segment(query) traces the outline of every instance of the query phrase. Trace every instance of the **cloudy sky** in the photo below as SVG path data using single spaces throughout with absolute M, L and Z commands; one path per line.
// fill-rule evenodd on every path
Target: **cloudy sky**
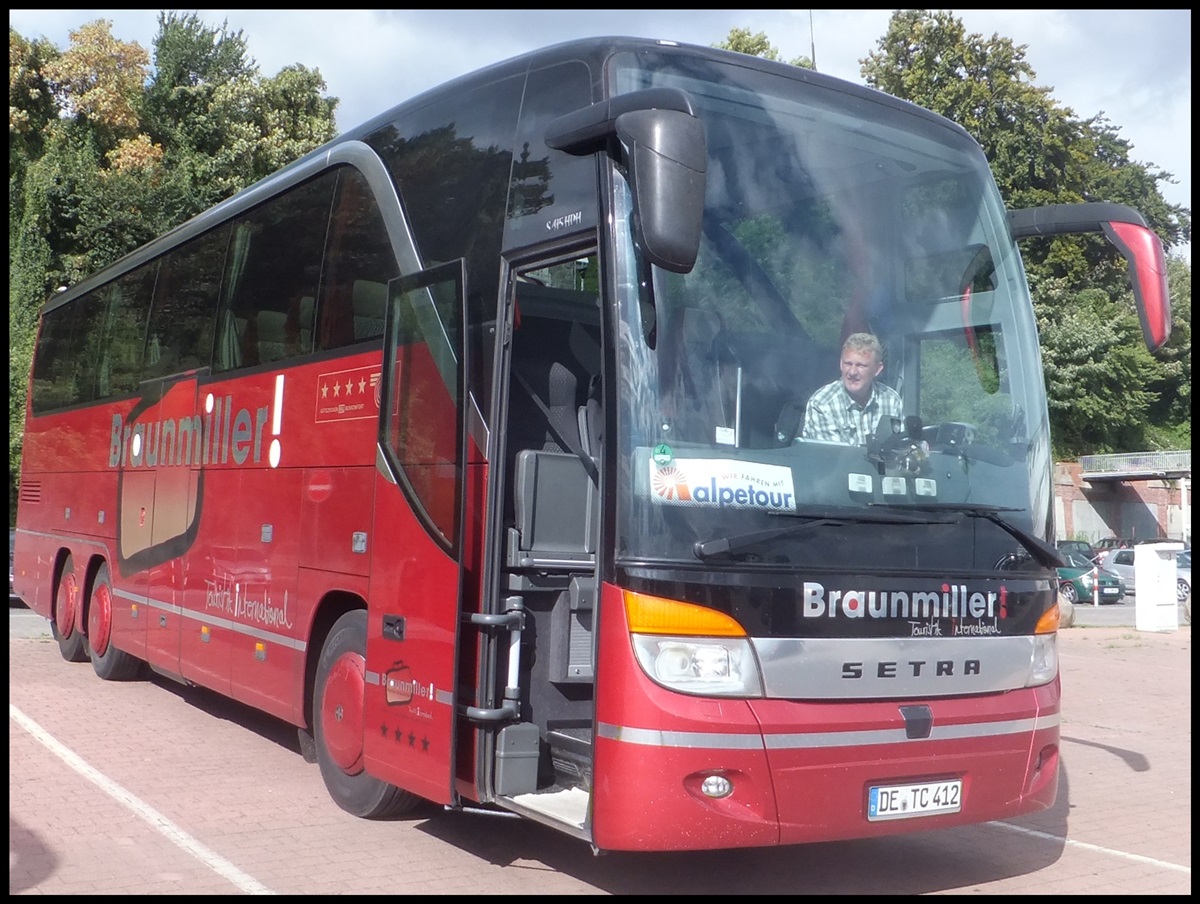
M 862 84 L 859 60 L 875 49 L 887 26 L 890 10 L 744 10 L 445 10 L 196 10 L 203 23 L 243 31 L 250 52 L 266 76 L 294 62 L 320 70 L 330 95 L 338 97 L 337 126 L 343 130 L 368 119 L 405 98 L 467 71 L 544 45 L 587 35 L 636 35 L 710 46 L 725 39 L 733 27 L 764 33 L 785 60 L 814 55 L 818 70 Z M 1132 147 L 1131 159 L 1173 173 L 1175 184 L 1159 183 L 1168 202 L 1191 208 L 1191 12 L 1187 10 L 952 10 L 970 33 L 1004 37 L 1024 46 L 1038 85 L 1052 88 L 1052 97 L 1082 119 L 1102 113 Z M 157 29 L 157 10 L 50 10 L 10 10 L 10 26 L 27 38 L 45 37 L 66 49 L 71 29 L 99 18 L 111 20 L 115 37 L 151 48 Z

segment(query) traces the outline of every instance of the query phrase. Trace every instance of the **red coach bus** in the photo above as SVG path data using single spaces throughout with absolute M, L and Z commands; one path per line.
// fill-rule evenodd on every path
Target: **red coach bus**
M 465 76 L 392 109 L 54 297 L 44 307 L 30 381 L 15 558 L 17 592 L 51 623 L 63 656 L 113 681 L 156 672 L 233 697 L 293 724 L 338 806 L 366 818 L 402 813 L 422 801 L 511 811 L 560 829 L 603 851 L 732 848 L 875 836 L 999 819 L 1050 807 L 1057 791 L 1060 713 L 1051 446 L 1035 318 L 1015 239 L 1102 231 L 1128 259 L 1148 346 L 1163 344 L 1170 322 L 1161 244 L 1137 212 L 1108 203 L 1006 211 L 980 146 L 956 124 L 892 97 L 807 70 L 710 48 L 614 37 L 561 44 Z M 859 442 L 805 437 L 805 400 L 838 375 L 843 338 L 866 330 L 879 338 L 883 383 L 898 392 L 904 412 L 881 417 Z

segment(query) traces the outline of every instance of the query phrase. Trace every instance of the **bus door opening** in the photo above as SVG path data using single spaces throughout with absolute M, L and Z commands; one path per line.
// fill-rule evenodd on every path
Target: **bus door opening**
M 505 678 L 506 686 L 519 681 L 517 720 L 501 728 L 496 739 L 493 781 L 495 793 L 519 809 L 560 814 L 564 797 L 585 805 L 566 809 L 566 821 L 582 831 L 592 780 L 592 738 L 594 714 L 594 621 L 598 586 L 597 563 L 602 425 L 600 331 L 595 254 L 523 271 L 515 281 L 512 339 L 508 355 L 507 408 L 504 417 L 503 489 L 500 501 L 503 559 L 500 575 L 502 597 L 519 608 L 524 621 L 516 675 Z

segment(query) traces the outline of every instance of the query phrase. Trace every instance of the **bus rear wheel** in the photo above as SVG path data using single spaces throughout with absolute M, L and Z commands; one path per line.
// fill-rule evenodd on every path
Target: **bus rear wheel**
M 69 662 L 86 662 L 89 657 L 87 642 L 82 632 L 76 628 L 76 619 L 79 603 L 79 583 L 74 570 L 73 558 L 69 553 L 64 562 L 57 589 L 53 617 L 51 621 L 52 633 L 58 644 L 62 657 Z
M 117 648 L 111 643 L 113 598 L 108 566 L 102 563 L 92 584 L 88 605 L 88 631 L 90 654 L 95 673 L 103 680 L 122 681 L 139 678 L 143 674 L 144 662 Z
M 314 695 L 313 722 L 317 759 L 328 793 L 342 809 L 360 818 L 377 819 L 399 815 L 411 811 L 422 801 L 419 797 L 366 774 L 363 763 L 365 680 L 365 657 L 368 616 L 363 609 L 344 613 L 335 623 L 323 646 L 318 663 Z

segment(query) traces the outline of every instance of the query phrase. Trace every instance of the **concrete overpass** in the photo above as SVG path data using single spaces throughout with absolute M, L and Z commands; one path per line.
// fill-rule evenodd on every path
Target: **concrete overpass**
M 1185 532 L 1185 540 L 1190 540 L 1190 513 L 1188 509 L 1188 482 L 1190 478 L 1190 450 L 1174 451 L 1123 453 L 1085 456 L 1080 458 L 1081 478 L 1093 484 L 1105 481 L 1129 481 L 1163 479 L 1179 480 L 1182 522 Z
M 1084 456 L 1080 458 L 1081 476 L 1090 482 L 1101 480 L 1190 479 L 1190 450 L 1179 451 L 1124 453 Z

